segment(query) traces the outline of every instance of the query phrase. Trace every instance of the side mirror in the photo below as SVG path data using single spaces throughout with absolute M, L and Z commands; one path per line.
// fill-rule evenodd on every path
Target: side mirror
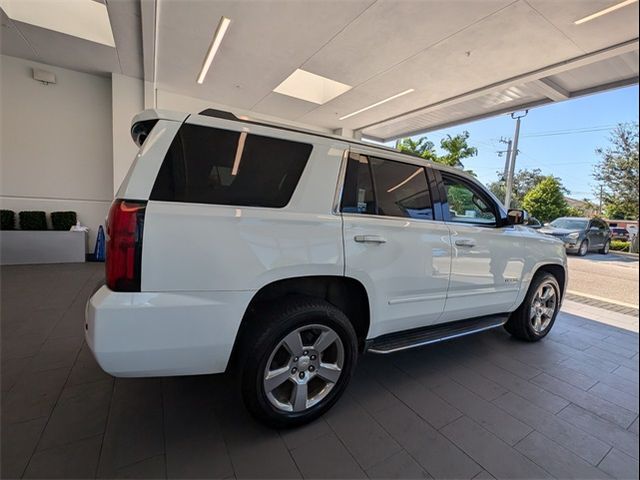
M 508 220 L 509 224 L 514 225 L 521 225 L 527 223 L 529 217 L 528 213 L 524 210 L 516 209 L 508 209 Z
M 591 226 L 589 229 L 590 232 L 599 232 L 599 228 L 595 226 Z

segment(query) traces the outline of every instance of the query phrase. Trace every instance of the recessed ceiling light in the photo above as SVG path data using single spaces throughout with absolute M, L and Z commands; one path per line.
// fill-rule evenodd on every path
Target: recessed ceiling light
M 115 48 L 115 44 L 106 6 L 105 4 L 91 0 L 31 0 L 27 1 L 21 0 L 0 0 L 0 6 L 10 18 L 14 20 L 108 46 Z
M 599 17 L 607 14 L 624 7 L 634 3 L 639 0 L 626 0 L 614 5 L 582 18 L 574 22 L 575 25 L 579 25 L 587 22 Z
M 296 70 L 272 91 L 274 92 L 300 99 L 321 105 L 333 99 L 351 89 L 351 86 L 299 69 Z
M 224 37 L 231 21 L 229 18 L 223 16 L 220 20 L 215 32 L 211 43 L 199 75 L 197 79 L 197 84 L 202 84 Z
M 346 115 L 339 118 L 339 120 L 344 120 L 351 117 L 368 110 L 393 100 L 402 96 L 406 95 L 415 91 L 415 89 L 411 88 L 399 93 L 380 101 L 368 106 Z

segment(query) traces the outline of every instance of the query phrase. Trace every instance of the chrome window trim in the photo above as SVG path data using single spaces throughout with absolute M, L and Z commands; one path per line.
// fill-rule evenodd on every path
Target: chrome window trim
M 341 201 L 342 199 L 347 166 L 350 153 L 350 148 L 346 148 L 343 153 L 342 157 L 335 191 L 334 195 L 334 199 L 332 209 L 332 215 L 341 215 L 340 208 Z

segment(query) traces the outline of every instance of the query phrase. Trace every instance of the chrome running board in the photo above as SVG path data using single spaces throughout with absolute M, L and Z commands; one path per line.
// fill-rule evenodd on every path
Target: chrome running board
M 378 354 L 387 354 L 440 342 L 464 336 L 503 326 L 508 319 L 509 314 L 500 314 L 453 322 L 425 327 L 384 335 L 371 340 L 367 342 L 366 351 Z

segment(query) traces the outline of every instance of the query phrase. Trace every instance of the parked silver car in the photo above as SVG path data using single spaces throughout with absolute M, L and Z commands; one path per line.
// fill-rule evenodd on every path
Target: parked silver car
M 608 254 L 611 241 L 612 233 L 608 225 L 602 220 L 597 218 L 561 217 L 539 229 L 539 232 L 563 239 L 567 253 L 573 253 L 582 256 L 586 255 L 589 251 L 596 251 L 602 254 Z

